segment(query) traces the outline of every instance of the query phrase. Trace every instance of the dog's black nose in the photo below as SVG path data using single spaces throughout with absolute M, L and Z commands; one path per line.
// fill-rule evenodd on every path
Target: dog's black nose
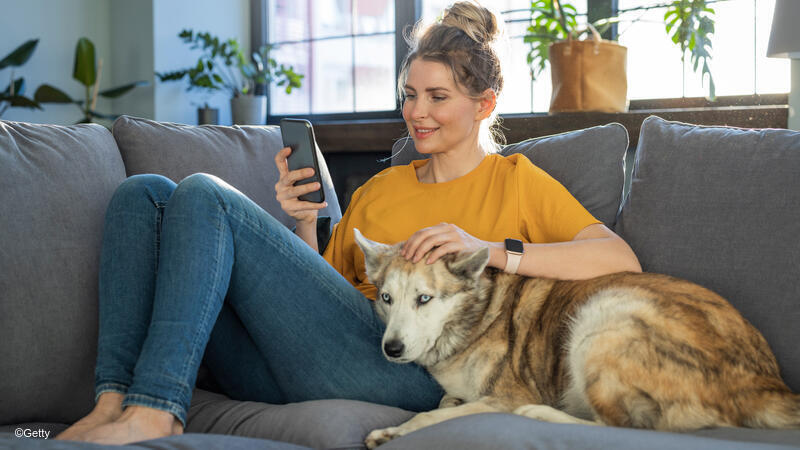
M 386 354 L 390 357 L 396 358 L 402 355 L 404 351 L 404 345 L 402 341 L 398 340 L 391 340 L 384 343 L 384 350 Z

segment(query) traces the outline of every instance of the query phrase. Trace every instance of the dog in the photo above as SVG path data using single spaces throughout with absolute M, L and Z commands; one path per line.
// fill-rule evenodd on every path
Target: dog
M 447 254 L 429 266 L 424 259 L 415 264 L 399 255 L 401 243 L 392 246 L 368 240 L 355 228 L 356 242 L 364 253 L 368 279 L 377 287 L 376 312 L 386 325 L 381 345 L 387 360 L 398 363 L 415 362 L 428 370 L 446 392 L 437 410 L 420 413 L 403 424 L 369 433 L 364 443 L 371 449 L 392 439 L 451 418 L 483 412 L 509 412 L 548 422 L 683 431 L 713 427 L 800 428 L 800 395 L 794 394 L 780 378 L 778 365 L 764 337 L 721 296 L 691 282 L 660 274 L 623 272 L 582 280 L 557 280 L 509 274 L 487 266 L 490 255 L 487 247 L 471 253 Z

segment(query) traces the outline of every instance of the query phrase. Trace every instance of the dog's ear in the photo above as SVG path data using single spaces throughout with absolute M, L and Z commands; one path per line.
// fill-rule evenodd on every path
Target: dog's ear
M 489 247 L 484 247 L 472 253 L 463 253 L 458 255 L 452 262 L 448 264 L 448 269 L 454 274 L 461 277 L 470 278 L 477 278 L 483 271 L 488 264 L 490 255 L 489 254 Z
M 390 256 L 393 247 L 386 244 L 376 242 L 368 239 L 356 228 L 353 229 L 355 241 L 358 244 L 365 256 L 365 263 L 367 275 L 371 283 L 376 283 L 376 276 Z

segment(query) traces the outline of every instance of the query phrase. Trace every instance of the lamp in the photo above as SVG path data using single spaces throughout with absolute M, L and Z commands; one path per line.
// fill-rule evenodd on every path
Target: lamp
M 800 25 L 800 1 L 794 0 L 776 0 L 773 19 L 767 53 L 767 57 L 791 58 L 791 77 L 789 99 L 789 109 L 788 128 L 794 130 L 800 130 Z

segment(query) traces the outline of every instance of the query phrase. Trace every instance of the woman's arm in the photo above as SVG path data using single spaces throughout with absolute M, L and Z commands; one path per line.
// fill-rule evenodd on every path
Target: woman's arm
M 641 272 L 641 267 L 637 257 L 627 243 L 612 231 L 602 224 L 592 224 L 580 231 L 571 241 L 555 243 L 537 244 L 524 244 L 524 252 L 516 273 L 523 275 L 563 279 L 585 279 L 611 273 L 626 271 Z M 501 243 L 490 243 L 490 257 L 489 266 L 504 269 L 506 264 L 505 244 Z
M 641 267 L 635 255 L 626 242 L 602 224 L 593 224 L 586 227 L 575 236 L 572 241 L 542 244 L 524 244 L 525 250 L 517 272 L 522 275 L 564 279 L 584 279 L 611 273 L 626 271 L 641 272 Z M 475 251 L 487 245 L 490 249 L 490 257 L 489 266 L 504 270 L 506 263 L 505 248 L 503 242 L 488 242 L 475 238 L 454 225 L 444 223 L 418 231 L 405 242 L 401 251 L 403 256 L 415 262 L 419 261 L 430 250 L 427 262 L 431 263 L 445 254 L 462 251 Z

